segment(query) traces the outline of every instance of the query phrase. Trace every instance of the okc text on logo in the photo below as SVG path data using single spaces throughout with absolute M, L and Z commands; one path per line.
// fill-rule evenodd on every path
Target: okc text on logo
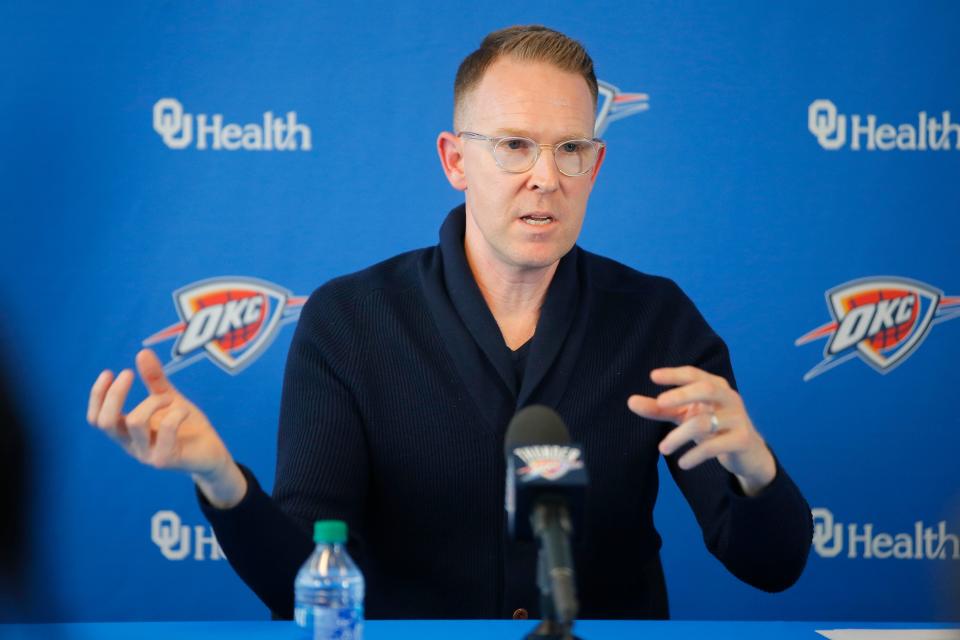
M 522 477 L 525 482 L 541 477 L 547 480 L 556 480 L 562 477 L 572 470 L 583 468 L 583 463 L 580 459 L 580 449 L 573 447 L 554 445 L 540 445 L 520 448 L 515 450 L 514 454 L 521 458 L 527 465 L 517 470 L 517 475 Z
M 908 358 L 920 345 L 926 337 L 932 325 L 960 316 L 960 296 L 946 297 L 942 291 L 919 281 L 893 276 L 875 276 L 847 282 L 826 292 L 827 307 L 834 319 L 795 340 L 797 347 L 820 338 L 830 337 L 824 349 L 824 359 L 803 377 L 807 381 L 852 358 L 858 356 L 877 371 L 885 374 Z
M 298 122 L 296 111 L 288 111 L 285 117 L 276 118 L 271 111 L 264 112 L 261 122 L 241 125 L 233 123 L 223 124 L 224 116 L 220 114 L 207 115 L 202 113 L 195 116 L 185 112 L 181 103 L 174 98 L 163 98 L 156 102 L 153 109 L 153 127 L 170 149 L 183 149 L 190 146 L 196 132 L 196 149 L 205 151 L 208 147 L 214 150 L 247 150 L 266 151 L 311 150 L 311 129 L 306 125 Z
M 273 341 L 281 326 L 297 320 L 306 297 L 296 297 L 288 290 L 272 283 L 248 277 L 229 276 L 206 279 L 186 285 L 173 293 L 174 304 L 181 321 L 154 334 L 143 341 L 145 347 L 176 337 L 172 350 L 172 360 L 164 366 L 167 373 L 172 373 L 206 357 L 228 373 L 235 375 L 254 361 Z
M 869 113 L 865 118 L 856 114 L 849 116 L 850 150 L 905 150 L 916 151 L 960 149 L 960 124 L 951 121 L 950 111 L 943 111 L 939 119 L 935 116 L 928 116 L 927 112 L 920 111 L 915 122 L 896 124 L 885 123 L 877 124 L 877 116 Z M 817 139 L 821 147 L 828 150 L 838 150 L 847 143 L 848 116 L 839 113 L 834 103 L 826 99 L 817 99 L 808 106 L 808 129 Z

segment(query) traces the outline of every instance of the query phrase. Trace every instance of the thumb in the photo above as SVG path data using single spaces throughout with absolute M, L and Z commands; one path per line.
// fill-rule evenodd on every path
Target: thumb
M 142 349 L 137 355 L 135 360 L 138 371 L 149 393 L 153 395 L 160 395 L 174 390 L 174 388 L 165 375 L 162 364 L 156 354 L 151 349 Z

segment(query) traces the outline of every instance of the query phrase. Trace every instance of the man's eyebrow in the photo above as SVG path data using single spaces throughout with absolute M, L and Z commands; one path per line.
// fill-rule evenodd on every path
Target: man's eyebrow
M 492 135 L 493 137 L 514 136 L 524 137 L 536 140 L 536 137 L 526 130 L 511 128 L 496 128 Z M 562 142 L 567 140 L 580 139 L 591 139 L 591 135 L 585 135 L 580 132 L 568 132 L 558 137 L 555 142 Z

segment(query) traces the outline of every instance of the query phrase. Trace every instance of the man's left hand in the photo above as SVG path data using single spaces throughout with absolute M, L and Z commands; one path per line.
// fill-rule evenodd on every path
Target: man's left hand
M 628 399 L 628 407 L 636 414 L 653 420 L 674 422 L 677 426 L 658 444 L 662 455 L 669 455 L 691 440 L 696 444 L 679 459 L 678 466 L 682 469 L 690 469 L 711 458 L 716 458 L 725 469 L 736 475 L 745 495 L 756 495 L 772 482 L 776 473 L 775 461 L 764 440 L 757 431 L 747 413 L 740 395 L 732 389 L 725 378 L 711 374 L 692 366 L 654 369 L 649 376 L 655 384 L 676 386 L 654 398 L 635 394 Z

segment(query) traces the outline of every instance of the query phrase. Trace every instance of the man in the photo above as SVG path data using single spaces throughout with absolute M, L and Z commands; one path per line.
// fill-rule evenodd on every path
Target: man
M 583 452 L 592 480 L 574 548 L 582 618 L 668 617 L 668 606 L 652 512 L 657 490 L 657 459 L 661 453 L 699 520 L 708 547 L 735 575 L 765 590 L 783 590 L 797 579 L 807 559 L 812 529 L 809 507 L 756 431 L 736 391 L 726 347 L 673 282 L 640 273 L 575 247 L 593 184 L 603 163 L 605 146 L 592 138 L 598 88 L 590 58 L 577 42 L 544 27 L 514 27 L 490 34 L 459 68 L 455 86 L 455 132 L 442 132 L 436 145 L 449 184 L 465 194 L 465 205 L 452 210 L 441 230 L 439 246 L 404 254 L 319 288 L 305 306 L 290 349 L 284 383 L 274 495 L 267 497 L 250 471 L 237 465 L 201 411 L 171 386 L 153 352 L 139 352 L 136 364 L 151 395 L 125 417 L 121 409 L 134 373 L 102 373 L 92 388 L 88 418 L 145 464 L 191 472 L 205 512 L 234 568 L 277 616 L 291 616 L 293 575 L 312 547 L 308 529 L 315 519 L 339 517 L 350 524 L 350 551 L 366 575 L 369 617 L 508 617 L 538 610 L 534 545 L 506 539 L 503 507 L 503 436 L 512 414 L 530 403 L 557 408 Z

